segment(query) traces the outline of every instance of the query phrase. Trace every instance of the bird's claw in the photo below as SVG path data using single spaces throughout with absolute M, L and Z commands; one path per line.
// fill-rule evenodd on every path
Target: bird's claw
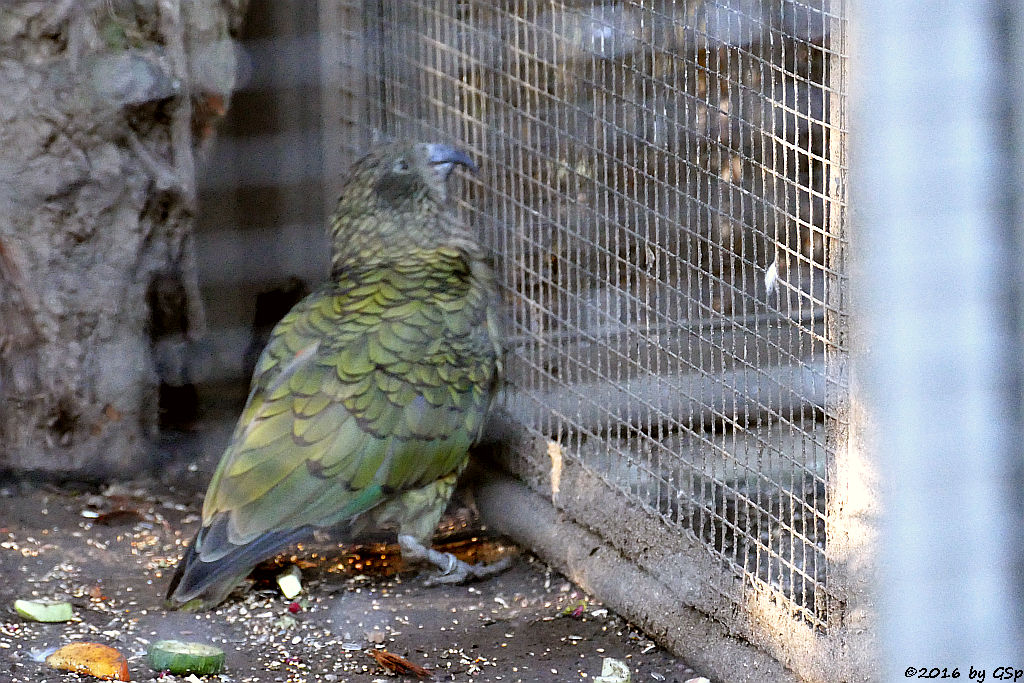
M 424 581 L 426 586 L 459 584 L 474 580 L 478 580 L 492 576 L 507 570 L 512 565 L 512 558 L 507 557 L 490 564 L 470 564 L 460 560 L 449 553 L 445 553 L 450 559 L 447 568 L 443 568 L 440 572 L 429 575 Z
M 451 553 L 437 551 L 420 543 L 411 536 L 401 534 L 398 538 L 402 550 L 403 558 L 408 561 L 417 560 L 425 560 L 436 566 L 440 571 L 425 578 L 425 585 L 456 584 L 482 579 L 504 571 L 512 565 L 512 558 L 507 557 L 488 565 L 472 565 L 460 560 Z

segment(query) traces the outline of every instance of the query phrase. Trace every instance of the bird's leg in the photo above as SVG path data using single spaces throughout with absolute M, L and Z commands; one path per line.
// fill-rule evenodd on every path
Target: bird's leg
M 511 566 L 511 558 L 507 557 L 497 562 L 487 565 L 472 565 L 460 560 L 450 553 L 437 551 L 424 545 L 411 535 L 405 534 L 399 534 L 398 539 L 403 558 L 407 561 L 418 560 L 426 560 L 438 568 L 439 572 L 427 578 L 426 585 L 445 584 L 459 584 L 470 580 L 484 578 L 502 572 Z

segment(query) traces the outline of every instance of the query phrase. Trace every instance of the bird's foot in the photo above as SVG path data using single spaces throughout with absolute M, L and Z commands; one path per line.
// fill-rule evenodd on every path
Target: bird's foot
M 409 535 L 400 535 L 398 538 L 403 557 L 406 561 L 419 560 L 424 560 L 438 567 L 440 571 L 427 577 L 425 581 L 425 585 L 457 584 L 489 577 L 504 571 L 512 565 L 512 559 L 508 557 L 487 565 L 472 565 L 458 559 L 453 554 L 434 550 L 425 546 Z
M 512 565 L 512 558 L 507 557 L 490 564 L 470 564 L 460 560 L 448 553 L 442 553 L 452 558 L 451 568 L 447 570 L 443 569 L 439 572 L 428 576 L 424 582 L 427 586 L 443 584 L 459 584 L 492 576 L 507 570 Z

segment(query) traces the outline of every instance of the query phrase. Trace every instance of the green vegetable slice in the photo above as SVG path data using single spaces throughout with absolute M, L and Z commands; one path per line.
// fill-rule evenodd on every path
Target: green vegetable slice
M 214 646 L 197 642 L 187 642 L 175 640 L 163 640 L 152 643 L 148 650 L 148 657 L 150 665 L 155 671 L 168 671 L 173 674 L 180 675 L 195 674 L 201 676 L 217 674 L 223 669 L 225 657 L 224 651 Z
M 14 601 L 14 608 L 17 614 L 25 619 L 40 622 L 53 623 L 70 621 L 74 616 L 71 604 L 65 601 L 46 600 L 42 599 L 24 600 L 19 600 Z

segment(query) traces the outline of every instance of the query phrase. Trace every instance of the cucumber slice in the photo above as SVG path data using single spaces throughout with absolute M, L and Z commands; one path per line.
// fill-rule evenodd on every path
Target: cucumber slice
M 49 623 L 65 622 L 71 620 L 74 616 L 71 604 L 65 601 L 39 599 L 33 600 L 19 600 L 14 601 L 14 608 L 17 614 L 26 620 Z
M 223 669 L 225 658 L 224 651 L 214 646 L 197 642 L 187 642 L 175 640 L 161 640 L 151 644 L 148 650 L 148 657 L 151 668 L 157 671 L 168 671 L 173 674 L 180 675 L 195 674 L 201 676 L 217 674 Z

